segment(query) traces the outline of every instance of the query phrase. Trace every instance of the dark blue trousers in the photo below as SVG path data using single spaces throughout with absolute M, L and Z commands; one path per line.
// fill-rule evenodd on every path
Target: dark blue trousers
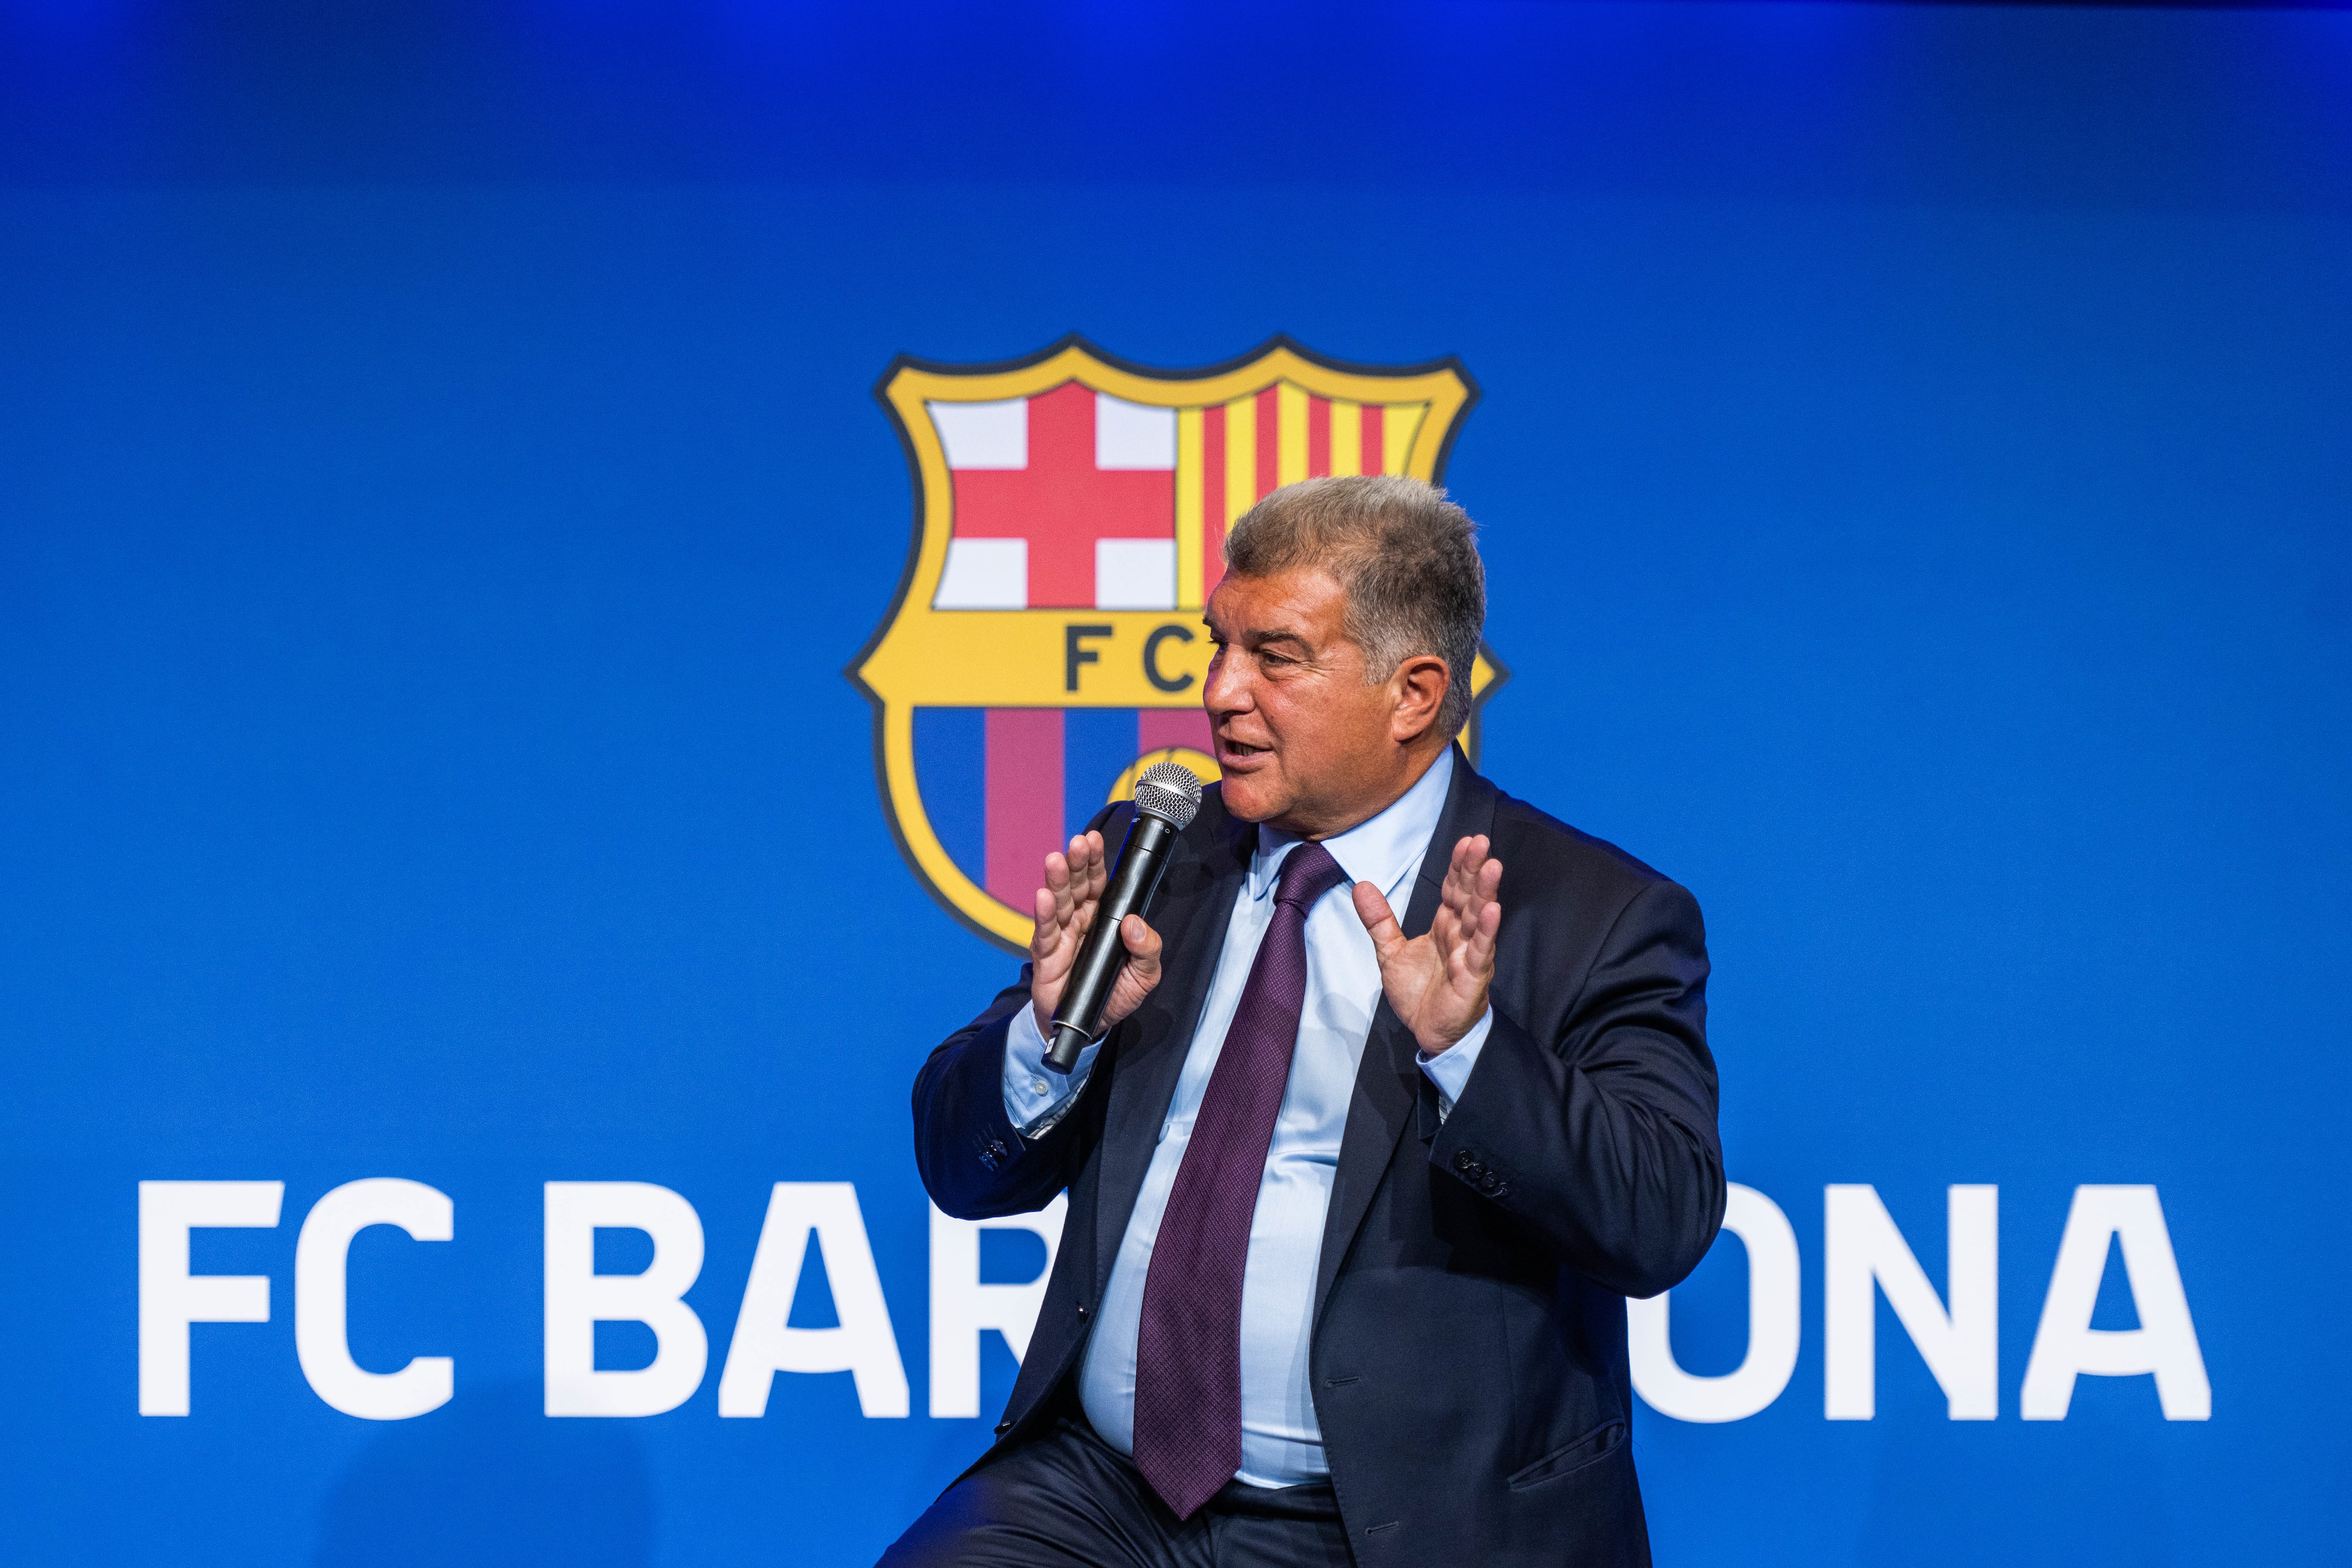
M 1126 1458 L 1106 1444 L 1080 1417 L 1063 1417 L 1038 1437 L 1005 1454 L 949 1489 L 884 1556 L 879 1568 L 1347 1568 L 1350 1559 L 1334 1494 L 1327 1482 L 1270 1490 L 1231 1482 L 1189 1520 L 1179 1521 Z

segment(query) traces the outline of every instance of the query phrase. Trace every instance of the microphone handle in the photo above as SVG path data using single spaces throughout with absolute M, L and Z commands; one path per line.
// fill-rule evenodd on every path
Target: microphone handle
M 1118 931 L 1127 914 L 1142 912 L 1155 892 L 1179 830 L 1171 824 L 1150 813 L 1138 811 L 1100 903 L 1095 922 L 1084 938 L 1054 1016 L 1054 1030 L 1044 1063 L 1052 1070 L 1066 1075 L 1074 1070 L 1081 1051 L 1102 1033 L 1099 1020 L 1128 955 Z

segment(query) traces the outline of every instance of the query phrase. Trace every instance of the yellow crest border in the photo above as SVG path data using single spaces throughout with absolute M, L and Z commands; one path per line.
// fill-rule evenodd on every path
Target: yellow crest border
M 971 612 L 933 611 L 952 525 L 952 481 L 943 444 L 924 406 L 930 401 L 992 402 L 1037 395 L 1068 381 L 1144 406 L 1181 407 L 1232 401 L 1285 381 L 1320 397 L 1364 403 L 1426 403 L 1402 468 L 1408 474 L 1439 483 L 1454 438 L 1479 393 L 1455 358 L 1393 369 L 1329 360 L 1281 335 L 1234 361 L 1193 371 L 1171 371 L 1121 361 L 1074 334 L 1029 357 L 993 364 L 958 365 L 898 355 L 874 390 L 894 424 L 908 461 L 913 492 L 912 540 L 906 566 L 884 622 L 844 673 L 875 707 L 875 764 L 884 813 L 905 858 L 931 894 L 970 930 L 1016 953 L 1025 952 L 1033 930 L 1030 917 L 1002 905 L 954 862 L 940 841 L 922 801 L 915 772 L 913 714 L 923 677 L 915 622 Z M 1473 676 L 1473 715 L 1462 739 L 1475 756 L 1478 709 L 1508 675 L 1484 647 Z M 1113 621 L 1139 612 L 1104 611 L 1096 616 Z

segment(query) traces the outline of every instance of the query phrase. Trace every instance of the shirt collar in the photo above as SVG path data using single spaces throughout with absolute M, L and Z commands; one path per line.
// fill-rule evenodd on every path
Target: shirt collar
M 1454 766 L 1450 745 L 1402 796 L 1370 819 L 1322 843 L 1352 882 L 1371 881 L 1393 905 L 1400 889 L 1422 864 L 1442 816 Z M 1291 847 L 1301 841 L 1297 836 L 1261 824 L 1248 879 L 1250 898 L 1256 900 L 1270 896 L 1282 862 Z

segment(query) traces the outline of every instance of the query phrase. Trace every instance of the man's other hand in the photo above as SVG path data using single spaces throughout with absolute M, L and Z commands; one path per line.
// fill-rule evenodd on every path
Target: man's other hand
M 1045 885 L 1035 893 L 1035 929 L 1031 944 L 1033 1010 L 1040 1033 L 1051 1040 L 1053 1016 L 1083 940 L 1094 923 L 1109 874 L 1103 836 L 1092 831 L 1072 838 L 1066 852 L 1049 853 L 1045 865 Z M 1118 977 L 1099 1023 L 1106 1031 L 1133 1013 L 1160 980 L 1161 939 L 1139 915 L 1129 914 L 1118 933 L 1129 957 Z
M 1478 836 L 1459 839 L 1453 851 L 1439 905 L 1428 933 L 1408 941 L 1381 890 L 1369 881 L 1356 884 L 1352 892 L 1357 910 L 1374 944 L 1386 997 L 1398 1018 L 1412 1032 L 1423 1056 L 1437 1056 L 1462 1039 L 1487 1009 L 1501 911 L 1496 900 L 1503 867 L 1489 856 L 1490 839 Z

